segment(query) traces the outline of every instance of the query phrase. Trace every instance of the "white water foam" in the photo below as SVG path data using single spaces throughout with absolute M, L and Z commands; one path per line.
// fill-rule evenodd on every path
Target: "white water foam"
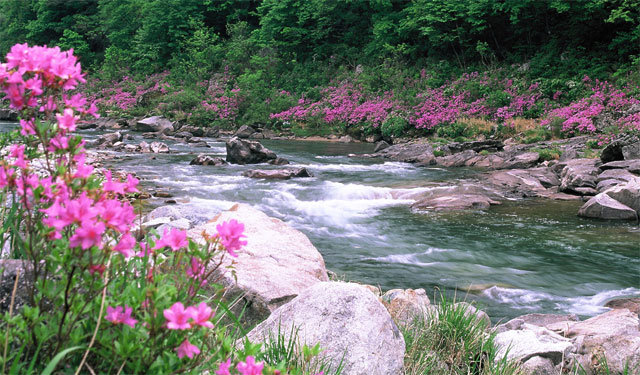
M 367 257 L 363 260 L 368 260 L 380 262 L 385 263 L 393 263 L 410 265 L 421 266 L 425 267 L 430 266 L 441 263 L 442 262 L 423 262 L 418 259 L 419 256 L 429 255 L 435 252 L 444 252 L 451 251 L 448 249 L 444 249 L 432 247 L 429 247 L 426 251 L 417 253 L 399 254 L 393 254 L 381 257 Z
M 383 162 L 385 163 L 368 165 L 362 164 L 319 164 L 315 163 L 309 164 L 294 164 L 291 166 L 300 167 L 304 167 L 312 170 L 346 172 L 357 172 L 378 171 L 395 174 L 405 174 L 411 171 L 415 171 L 417 168 L 411 164 L 399 162 Z
M 489 299 L 505 304 L 517 309 L 528 310 L 538 310 L 543 302 L 552 302 L 559 310 L 586 316 L 592 316 L 611 310 L 604 306 L 606 302 L 617 297 L 627 296 L 628 297 L 640 296 L 640 290 L 632 287 L 618 290 L 607 290 L 599 292 L 591 296 L 569 297 L 558 296 L 547 293 L 515 288 L 506 288 L 494 286 L 485 290 L 482 294 Z

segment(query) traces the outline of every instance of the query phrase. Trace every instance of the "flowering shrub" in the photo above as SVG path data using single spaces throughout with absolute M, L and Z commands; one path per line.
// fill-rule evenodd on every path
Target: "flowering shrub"
M 11 255 L 23 260 L 25 275 L 16 275 L 26 281 L 25 303 L 14 307 L 15 289 L 9 311 L 0 316 L 0 328 L 6 333 L 2 360 L 3 372 L 11 366 L 11 372 L 38 373 L 50 362 L 53 367 L 64 363 L 65 373 L 162 373 L 187 372 L 218 368 L 218 374 L 237 373 L 247 375 L 281 373 L 258 359 L 259 346 L 248 345 L 240 351 L 234 349 L 234 340 L 220 321 L 227 310 L 218 293 L 222 290 L 216 283 L 225 256 L 237 257 L 237 253 L 246 243 L 243 224 L 233 220 L 219 224 L 215 237 L 203 234 L 206 245 L 199 246 L 178 229 L 165 230 L 160 237 L 134 231 L 135 210 L 127 200 L 127 195 L 137 191 L 138 180 L 129 174 L 121 181 L 105 170 L 100 178 L 88 162 L 83 139 L 70 133 L 88 116 L 97 116 L 96 107 L 80 95 L 68 94 L 85 79 L 72 51 L 18 44 L 7 55 L 7 62 L 0 65 L 0 87 L 14 108 L 22 113 L 20 124 L 23 144 L 13 144 L 5 149 L 6 155 L 0 163 L 0 194 L 2 226 L 0 245 L 7 241 L 12 244 Z

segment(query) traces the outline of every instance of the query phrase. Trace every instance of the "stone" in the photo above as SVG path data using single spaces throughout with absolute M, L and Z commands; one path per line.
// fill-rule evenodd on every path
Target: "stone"
M 156 191 L 153 195 L 154 197 L 163 198 L 172 198 L 173 196 L 173 194 L 165 191 Z
M 234 133 L 234 137 L 235 136 L 242 139 L 246 139 L 251 137 L 256 131 L 255 129 L 247 125 L 243 125 Z
M 13 122 L 18 121 L 19 115 L 17 111 L 11 109 L 5 108 L 1 109 L 0 110 L 0 121 L 9 121 Z
M 460 143 L 456 142 L 450 143 L 447 145 L 451 153 L 455 153 L 462 152 L 468 150 L 472 150 L 478 153 L 482 151 L 496 152 L 503 150 L 504 146 L 503 142 L 499 140 L 485 140 L 483 141 L 478 141 L 464 142 Z
M 205 134 L 203 128 L 190 125 L 184 125 L 186 126 L 182 126 L 179 130 L 182 132 L 186 132 L 190 133 L 193 137 L 203 137 Z
M 165 230 L 177 229 L 182 230 L 187 230 L 191 228 L 191 223 L 188 219 L 184 218 L 179 219 L 171 221 L 167 223 L 161 225 L 157 227 L 157 231 L 159 234 L 163 234 Z
M 620 184 L 621 182 L 620 180 L 614 179 L 606 179 L 598 182 L 596 189 L 599 192 L 603 192 L 610 188 L 611 188 Z
M 640 215 L 640 178 L 636 178 L 628 182 L 619 184 L 608 189 L 603 193 L 624 205 L 632 209 Z
M 593 159 L 575 159 L 562 163 L 558 163 L 555 168 L 562 168 L 560 174 L 561 183 L 559 190 L 562 192 L 580 195 L 590 194 L 590 193 L 594 192 L 597 185 L 597 176 L 600 172 L 598 166 L 598 161 Z M 592 190 L 579 189 L 581 188 L 589 188 Z
M 173 123 L 169 120 L 163 117 L 159 116 L 154 116 L 137 121 L 134 128 L 134 131 L 141 132 L 154 132 L 166 135 L 174 131 Z
M 179 131 L 181 132 L 176 132 L 173 136 L 178 138 L 182 138 L 188 141 L 190 139 L 195 136 L 191 133 L 186 131 Z
M 522 369 L 525 375 L 560 375 L 560 372 L 555 368 L 553 363 L 550 359 L 538 356 L 534 356 L 522 364 Z
M 286 159 L 281 157 L 275 157 L 277 158 L 268 161 L 269 164 L 281 166 L 282 165 L 286 165 L 290 164 L 289 160 Z
M 182 219 L 186 219 L 194 225 L 199 225 L 207 222 L 213 216 L 219 213 L 219 209 L 208 207 L 203 207 L 193 204 L 180 204 L 182 205 L 168 206 L 162 206 L 153 210 L 145 216 L 144 221 L 150 221 L 159 218 L 166 217 L 170 218 L 170 222 Z
M 427 314 L 427 310 L 430 305 L 430 301 L 424 289 L 393 289 L 388 291 L 381 296 L 383 303 L 396 323 L 404 326 L 411 325 L 416 318 L 422 318 Z
M 344 135 L 338 139 L 338 142 L 347 143 L 352 143 L 356 141 L 349 135 Z
M 622 154 L 624 159 L 627 160 L 635 160 L 640 159 L 640 142 L 636 142 L 622 147 Z
M 600 365 L 604 356 L 611 374 L 622 374 L 627 366 L 632 370 L 640 368 L 640 320 L 637 314 L 627 309 L 615 309 L 608 312 L 580 322 L 568 322 L 557 329 L 560 333 L 573 340 L 579 348 L 576 360 L 580 365 L 587 369 L 591 369 L 590 373 L 594 373 Z
M 633 173 L 637 174 L 638 172 L 633 171 L 640 171 L 640 160 L 620 160 L 606 163 L 601 165 L 600 168 L 601 170 L 616 169 L 625 169 Z
M 491 328 L 491 321 L 488 315 L 483 311 L 477 308 L 471 304 L 466 302 L 459 302 L 454 304 L 454 308 L 461 308 L 465 310 L 465 316 L 474 316 L 476 319 L 484 324 L 485 329 Z
M 418 201 L 411 205 L 412 209 L 420 211 L 425 210 L 425 211 L 462 210 L 470 209 L 475 210 L 486 210 L 492 205 L 500 204 L 500 202 L 492 200 L 492 199 L 484 195 L 470 194 L 458 194 L 456 195 L 447 195 L 434 198 L 429 198 Z
M 197 157 L 192 160 L 191 159 L 190 165 L 202 165 L 206 166 L 210 165 L 215 166 L 227 165 L 228 163 L 223 159 L 222 158 L 204 154 L 199 154 Z
M 605 303 L 605 307 L 608 307 L 614 309 L 627 309 L 632 312 L 640 315 L 640 298 L 621 298 L 617 299 L 611 300 Z
M 428 143 L 421 143 L 418 142 L 414 143 L 406 143 L 393 145 L 378 152 L 374 155 L 395 161 L 411 163 L 417 163 L 421 165 L 431 165 L 436 164 L 436 159 L 433 153 L 433 147 Z
M 214 126 L 212 127 L 208 127 L 203 129 L 204 134 L 203 135 L 203 136 L 211 138 L 214 138 L 219 137 L 220 133 L 220 129 L 218 126 Z
M 244 317 L 251 322 L 258 322 L 267 318 L 272 311 L 289 301 L 306 289 L 319 282 L 329 280 L 322 256 L 304 234 L 278 219 L 269 217 L 262 212 L 244 204 L 237 204 L 227 211 L 222 212 L 206 223 L 189 230 L 188 235 L 195 240 L 202 242 L 202 231 L 212 235 L 217 233 L 216 224 L 234 219 L 244 224 L 247 245 L 237 252 L 238 258 L 224 257 L 221 270 L 225 270 L 232 260 L 236 261 L 234 268 L 235 277 L 229 272 L 222 272 L 220 282 L 227 287 L 228 298 L 240 297 L 247 308 Z
M 524 363 L 530 359 L 537 356 L 550 359 L 554 365 L 560 364 L 570 353 L 575 351 L 575 347 L 570 340 L 559 335 L 548 329 L 523 323 L 519 329 L 509 330 L 496 334 L 494 341 L 498 349 L 496 360 L 500 360 L 506 355 L 508 360 L 516 360 Z
M 243 172 L 243 176 L 251 178 L 266 179 L 279 179 L 286 180 L 291 178 L 300 177 L 314 177 L 307 169 L 302 167 L 303 168 L 291 168 L 275 170 L 268 170 L 254 169 Z
M 620 181 L 627 182 L 632 181 L 637 179 L 640 180 L 640 178 L 637 176 L 624 169 L 609 169 L 605 170 L 596 177 L 598 182 L 609 179 L 614 179 Z
M 520 316 L 516 318 L 521 320 L 525 323 L 533 325 L 547 328 L 551 325 L 559 322 L 572 321 L 579 321 L 577 315 L 573 314 L 548 314 L 534 313 Z
M 277 158 L 275 153 L 256 141 L 244 140 L 237 137 L 234 137 L 226 142 L 227 157 L 226 158 L 227 162 L 235 164 L 252 164 L 266 162 Z
M 311 287 L 299 294 L 295 299 L 276 310 L 268 319 L 253 329 L 247 336 L 253 342 L 264 342 L 279 331 L 288 337 L 293 329 L 298 329 L 298 340 L 309 345 L 319 344 L 323 348 L 322 355 L 335 368 L 342 362 L 342 375 L 366 375 L 370 374 L 389 375 L 403 375 L 405 344 L 402 334 L 381 302 L 366 288 L 358 284 L 338 282 L 321 282 Z
M 467 161 L 472 159 L 476 157 L 478 153 L 472 150 L 468 150 L 452 155 L 441 157 L 436 157 L 435 160 L 437 164 L 446 167 L 459 167 L 467 165 Z
M 141 226 L 142 229 L 150 229 L 157 228 L 162 225 L 169 224 L 173 220 L 169 217 L 158 217 L 142 223 Z
M 605 193 L 599 193 L 584 204 L 578 211 L 578 216 L 590 218 L 606 219 L 611 220 L 637 220 L 638 216 L 636 211 L 612 198 Z
M 375 144 L 374 153 L 376 153 L 385 149 L 391 146 L 390 144 L 383 140 L 381 140 Z
M 269 129 L 262 129 L 261 134 L 264 139 L 272 139 L 276 137 L 277 137 L 277 135 L 273 130 Z
M 113 132 L 115 133 L 110 133 L 104 134 L 98 137 L 96 141 L 96 146 L 103 148 L 105 147 L 109 147 L 113 146 L 116 142 L 120 142 L 123 140 L 123 136 L 121 132 Z
M 13 310 L 14 315 L 18 313 L 24 305 L 28 303 L 29 297 L 29 284 L 28 280 L 32 277 L 31 266 L 27 261 L 12 259 L 2 259 L 0 262 L 0 313 L 8 312 L 11 305 L 11 299 L 17 274 L 18 276 L 18 283 L 15 296 Z
M 153 153 L 168 153 L 171 151 L 170 150 L 167 144 L 160 142 L 152 142 L 149 146 L 150 151 Z

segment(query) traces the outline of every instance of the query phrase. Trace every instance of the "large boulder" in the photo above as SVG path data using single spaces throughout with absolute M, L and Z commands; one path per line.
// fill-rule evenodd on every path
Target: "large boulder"
M 319 282 L 329 280 L 322 256 L 305 235 L 278 219 L 269 217 L 262 212 L 244 204 L 238 204 L 218 215 L 207 223 L 194 228 L 188 232 L 190 237 L 202 242 L 202 231 L 212 236 L 217 233 L 216 225 L 229 220 L 234 219 L 244 224 L 248 244 L 239 251 L 237 258 L 225 257 L 222 269 L 229 265 L 235 259 L 234 274 L 223 272 L 221 281 L 227 288 L 229 298 L 242 297 L 247 308 L 245 318 L 249 321 L 257 322 L 267 318 L 272 311 L 292 299 L 307 288 Z
M 299 343 L 311 345 L 319 344 L 324 351 L 320 354 L 336 368 L 341 362 L 343 367 L 342 375 L 398 375 L 403 373 L 405 346 L 403 336 L 385 308 L 371 291 L 365 287 L 354 283 L 330 282 L 322 282 L 310 287 L 288 303 L 273 312 L 271 316 L 252 330 L 247 336 L 252 342 L 263 342 L 279 332 L 289 337 L 292 331 L 297 329 Z
M 209 207 L 205 207 L 195 204 L 181 204 L 179 205 L 175 205 L 161 206 L 153 210 L 145 216 L 143 222 L 148 222 L 160 218 L 169 218 L 170 222 L 185 219 L 189 221 L 193 225 L 200 225 L 205 223 L 222 210 Z
M 149 144 L 149 148 L 152 153 L 168 153 L 171 151 L 170 150 L 167 144 L 160 142 L 151 142 L 153 143 Z
M 626 367 L 634 373 L 640 368 L 640 321 L 637 314 L 625 309 L 615 309 L 608 312 L 580 322 L 566 322 L 558 323 L 556 331 L 566 337 L 572 339 L 579 349 L 575 357 L 576 362 L 585 369 L 587 374 L 599 373 L 598 369 L 602 370 L 604 359 L 611 374 L 623 374 Z
M 298 168 L 276 169 L 272 170 L 268 170 L 254 169 L 243 172 L 243 176 L 251 178 L 264 179 L 279 179 L 286 180 L 291 178 L 302 177 L 314 177 L 306 168 L 300 167 Z
M 399 325 L 407 326 L 412 324 L 416 318 L 423 318 L 429 313 L 431 305 L 428 297 L 424 289 L 393 289 L 388 291 L 381 296 L 383 303 L 394 320 Z
M 636 136 L 625 136 L 627 137 L 622 137 L 610 143 L 602 150 L 601 157 L 602 162 L 605 163 L 621 160 L 640 159 L 640 138 Z
M 403 144 L 393 145 L 378 151 L 375 155 L 383 157 L 391 160 L 412 163 L 416 163 L 422 165 L 431 165 L 436 163 L 436 159 L 433 153 L 433 147 L 428 143 L 407 143 Z
M 277 158 L 276 154 L 262 145 L 262 144 L 256 141 L 245 140 L 237 137 L 234 137 L 226 142 L 227 157 L 226 158 L 227 162 L 237 164 L 253 164 L 266 162 Z
M 570 353 L 575 352 L 575 348 L 569 339 L 563 337 L 549 329 L 524 323 L 513 329 L 498 333 L 495 337 L 494 341 L 498 349 L 498 354 L 496 360 L 502 359 L 505 355 L 510 360 L 516 360 L 523 363 L 536 356 L 550 359 L 554 366 L 561 364 L 564 360 L 568 358 Z
M 610 188 L 603 193 L 610 197 L 636 211 L 640 216 L 640 178 L 636 177 L 625 183 L 620 184 Z
M 115 143 L 120 142 L 124 139 L 122 133 L 118 132 L 113 132 L 115 133 L 107 133 L 99 136 L 96 141 L 96 146 L 101 148 L 112 147 Z
M 174 130 L 173 122 L 163 117 L 159 116 L 154 116 L 137 121 L 134 130 L 138 132 L 154 132 L 166 135 L 173 132 Z
M 492 205 L 500 204 L 500 202 L 492 200 L 492 199 L 484 195 L 474 194 L 456 194 L 454 195 L 448 195 L 424 199 L 416 202 L 411 205 L 412 209 L 420 211 L 436 211 L 465 210 L 469 209 L 474 210 L 486 210 Z
M 615 220 L 637 220 L 638 216 L 636 211 L 614 199 L 605 193 L 600 193 L 585 203 L 578 211 L 578 216 L 592 218 Z
M 559 163 L 555 168 L 562 168 L 560 174 L 561 182 L 559 190 L 562 192 L 579 195 L 594 195 L 598 192 L 596 191 L 597 181 L 597 176 L 600 172 L 598 166 L 599 164 L 597 160 L 593 159 L 574 159 L 563 163 Z

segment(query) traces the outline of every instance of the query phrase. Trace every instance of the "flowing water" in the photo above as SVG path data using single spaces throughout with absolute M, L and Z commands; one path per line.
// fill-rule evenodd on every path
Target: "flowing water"
M 484 212 L 413 213 L 409 206 L 421 192 L 437 187 L 455 184 L 457 180 L 473 177 L 478 171 L 467 169 L 424 168 L 402 163 L 347 157 L 349 153 L 372 152 L 372 145 L 293 141 L 263 141 L 264 145 L 291 161 L 293 166 L 306 166 L 316 177 L 276 181 L 250 179 L 242 176 L 243 171 L 254 168 L 282 168 L 268 165 L 189 166 L 189 161 L 199 152 L 225 156 L 224 142 L 209 140 L 210 148 L 194 148 L 185 144 L 169 142 L 172 154 L 125 154 L 114 152 L 119 158 L 111 163 L 116 167 L 137 173 L 148 187 L 161 187 L 197 208 L 227 209 L 235 202 L 248 203 L 274 217 L 279 218 L 305 233 L 322 254 L 328 268 L 345 279 L 378 285 L 384 290 L 394 288 L 425 288 L 432 297 L 439 290 L 448 294 L 456 293 L 458 299 L 475 300 L 496 321 L 528 313 L 575 313 L 585 318 L 607 310 L 603 306 L 607 300 L 622 296 L 640 296 L 640 228 L 634 223 L 605 222 L 578 218 L 576 213 L 581 203 L 538 200 L 510 201 Z M 89 140 L 99 132 L 82 132 Z M 139 143 L 143 138 L 136 135 L 130 143 Z

